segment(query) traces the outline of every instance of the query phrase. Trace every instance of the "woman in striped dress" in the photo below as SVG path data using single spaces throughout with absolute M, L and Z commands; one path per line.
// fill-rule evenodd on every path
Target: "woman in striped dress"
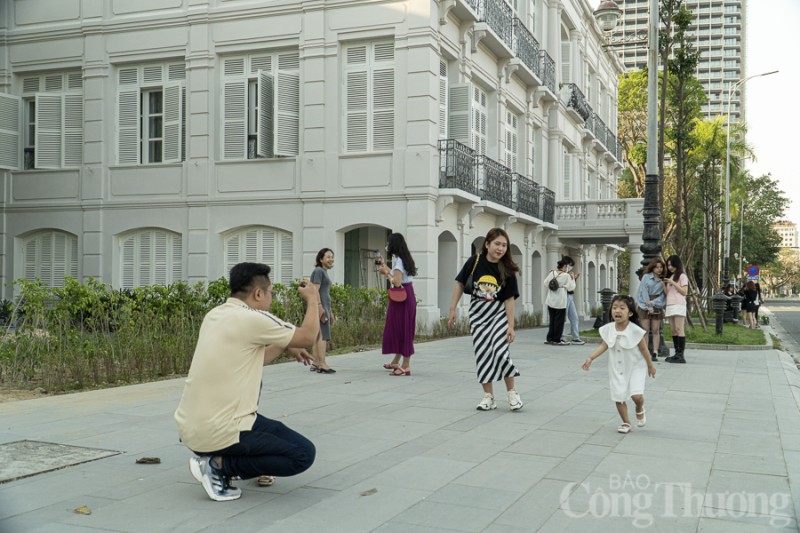
M 518 410 L 524 405 L 515 388 L 514 379 L 520 375 L 510 358 L 509 346 L 515 339 L 514 326 L 515 300 L 519 295 L 516 274 L 520 270 L 513 260 L 509 249 L 510 241 L 507 233 L 502 228 L 493 228 L 487 235 L 481 250 L 477 255 L 469 259 L 456 278 L 457 282 L 451 303 L 448 319 L 448 327 L 455 328 L 457 304 L 464 293 L 464 288 L 471 275 L 474 284 L 469 309 L 469 317 L 477 368 L 477 375 L 485 394 L 478 406 L 477 410 L 489 410 L 497 408 L 493 393 L 493 383 L 504 379 L 508 392 L 508 399 L 511 410 Z

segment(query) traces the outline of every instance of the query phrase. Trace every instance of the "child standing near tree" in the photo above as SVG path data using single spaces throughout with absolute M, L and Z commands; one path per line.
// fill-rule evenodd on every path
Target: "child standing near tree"
M 599 332 L 603 342 L 583 364 L 582 368 L 588 372 L 593 360 L 610 350 L 608 366 L 611 396 L 616 405 L 623 422 L 618 429 L 618 433 L 628 433 L 632 427 L 628 416 L 627 399 L 631 398 L 636 406 L 637 427 L 644 427 L 646 423 L 643 394 L 647 374 L 654 378 L 656 373 L 647 345 L 646 331 L 639 326 L 634 300 L 630 296 L 618 295 L 612 300 L 611 315 L 613 321 L 600 328 Z

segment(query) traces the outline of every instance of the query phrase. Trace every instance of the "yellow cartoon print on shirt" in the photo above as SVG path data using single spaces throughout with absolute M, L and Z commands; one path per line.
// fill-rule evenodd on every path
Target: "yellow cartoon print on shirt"
M 496 299 L 499 288 L 496 278 L 490 275 L 485 275 L 478 280 L 477 287 L 476 296 L 486 301 L 491 301 Z

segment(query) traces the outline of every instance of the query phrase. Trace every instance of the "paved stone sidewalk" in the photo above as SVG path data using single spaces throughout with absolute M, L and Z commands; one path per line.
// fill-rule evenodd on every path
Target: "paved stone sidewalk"
M 0 532 L 220 532 L 427 533 L 447 531 L 500 533 L 638 531 L 642 529 L 675 532 L 748 532 L 797 531 L 796 509 L 800 507 L 800 374 L 784 352 L 687 352 L 688 365 L 658 364 L 657 379 L 647 381 L 647 426 L 624 436 L 616 432 L 619 420 L 607 387 L 606 357 L 598 359 L 588 374 L 578 368 L 593 347 L 544 347 L 545 330 L 520 331 L 511 353 L 522 374 L 516 385 L 526 405 L 521 411 L 510 413 L 502 384 L 496 390 L 498 409 L 487 413 L 474 410 L 482 394 L 476 379 L 469 337 L 418 345 L 410 377 L 389 377 L 380 365 L 389 360 L 375 351 L 332 357 L 337 375 L 318 375 L 292 363 L 265 368 L 261 412 L 305 434 L 317 445 L 317 461 L 309 471 L 264 489 L 243 481 L 244 496 L 235 502 L 213 503 L 187 470 L 189 451 L 178 442 L 173 417 L 182 389 L 182 380 L 177 380 L 0 405 L 0 443 L 27 439 L 125 452 L 119 455 L 0 485 Z M 160 456 L 161 465 L 136 465 L 136 457 Z M 92 509 L 90 517 L 71 513 L 82 504 Z

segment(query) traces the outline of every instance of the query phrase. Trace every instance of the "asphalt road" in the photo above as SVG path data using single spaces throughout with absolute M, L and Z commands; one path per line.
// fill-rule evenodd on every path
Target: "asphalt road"
M 781 298 L 767 299 L 764 306 L 773 312 L 778 322 L 795 341 L 800 345 L 800 298 L 795 297 L 791 298 Z

